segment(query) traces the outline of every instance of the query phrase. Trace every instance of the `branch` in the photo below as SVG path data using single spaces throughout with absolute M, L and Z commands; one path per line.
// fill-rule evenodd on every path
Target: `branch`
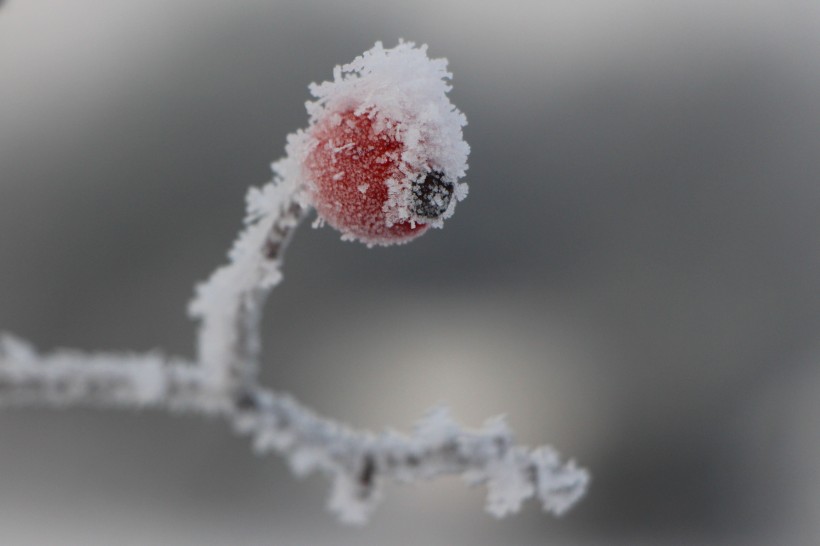
M 195 407 L 205 410 L 219 407 L 203 378 L 202 368 L 181 359 L 170 359 L 159 353 L 137 354 L 95 353 L 91 354 L 73 350 L 62 350 L 46 355 L 40 355 L 26 342 L 9 334 L 1 334 L 0 339 L 0 406 L 41 406 L 52 407 L 81 406 L 135 408 L 169 406 L 184 408 Z
M 200 321 L 198 336 L 198 359 L 206 375 L 205 380 L 216 391 L 228 389 L 236 399 L 255 384 L 259 365 L 258 361 L 261 349 L 259 326 L 265 301 L 269 293 L 282 279 L 280 270 L 285 249 L 294 230 L 305 216 L 306 210 L 296 199 L 297 187 L 282 181 L 277 184 L 268 184 L 261 189 L 251 188 L 248 193 L 245 227 L 229 252 L 229 264 L 218 268 L 207 281 L 197 286 L 195 298 L 189 305 L 189 316 Z
M 388 431 L 377 436 L 365 431 L 358 432 L 316 415 L 290 398 L 259 389 L 253 408 L 238 414 L 234 422 L 239 431 L 251 435 L 258 453 L 273 451 L 286 454 L 295 473 L 301 476 L 320 469 L 332 478 L 334 483 L 328 507 L 349 523 L 364 523 L 381 496 L 381 488 L 386 481 L 408 483 L 444 475 L 462 475 L 471 485 L 486 484 L 489 490 L 487 510 L 499 517 L 518 511 L 523 501 L 535 495 L 541 500 L 544 510 L 561 515 L 582 496 L 588 483 L 588 474 L 571 462 L 563 464 L 552 448 L 542 447 L 534 450 L 514 445 L 511 431 L 501 419 L 489 420 L 481 431 L 466 430 L 453 421 L 444 407 L 433 410 L 420 422 L 411 437 Z
M 230 391 L 216 394 L 206 380 L 206 368 L 156 353 L 142 355 L 92 354 L 66 350 L 40 356 L 25 342 L 7 334 L 0 338 L 0 406 L 81 406 L 103 408 L 157 408 L 222 416 L 232 423 L 238 432 L 251 436 L 256 453 L 277 453 L 287 457 L 294 472 L 301 476 L 320 470 L 334 481 L 329 507 L 346 523 L 363 523 L 381 497 L 382 485 L 388 481 L 407 483 L 446 475 L 463 475 L 470 485 L 486 484 L 489 490 L 487 509 L 499 517 L 518 510 L 525 499 L 537 495 L 546 510 L 561 515 L 583 495 L 588 482 L 588 474 L 571 463 L 562 463 L 552 449 L 543 447 L 532 450 L 514 445 L 511 431 L 501 419 L 489 420 L 481 431 L 465 430 L 453 421 L 444 407 L 433 411 L 421 421 L 412 437 L 390 432 L 375 435 L 366 431 L 355 431 L 331 420 L 320 417 L 290 397 L 251 385 L 241 398 L 230 397 Z

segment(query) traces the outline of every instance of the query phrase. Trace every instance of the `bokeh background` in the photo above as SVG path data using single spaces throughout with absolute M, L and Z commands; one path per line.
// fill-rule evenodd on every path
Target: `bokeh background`
M 391 489 L 369 527 L 343 528 L 324 510 L 326 483 L 319 477 L 298 482 L 276 457 L 259 458 L 221 422 L 159 413 L 21 410 L 0 412 L 0 544 L 567 545 L 820 544 L 820 148 L 820 2 L 542 0 L 491 2 L 447 0 L 370 1 L 180 0 L 8 0 L 0 3 L 0 326 L 44 348 L 163 350 L 191 356 L 194 328 L 184 313 L 194 285 L 220 263 L 239 226 L 246 187 L 270 179 L 269 163 L 280 156 L 288 133 L 306 124 L 307 83 L 330 78 L 331 70 L 381 40 L 390 47 L 401 37 L 429 44 L 432 56 L 446 56 L 455 75 L 452 99 L 469 117 L 471 194 L 445 228 L 405 247 L 373 250 L 339 240 L 331 229 L 300 229 L 287 257 L 285 282 L 272 296 L 265 323 L 265 381 L 331 416 L 362 427 L 407 429 L 432 405 L 447 403 L 461 421 L 477 426 L 488 416 L 505 413 L 524 444 L 550 443 L 593 471 L 590 494 L 572 513 L 556 521 L 532 503 L 518 516 L 498 521 L 483 512 L 483 491 L 466 489 L 457 479 Z

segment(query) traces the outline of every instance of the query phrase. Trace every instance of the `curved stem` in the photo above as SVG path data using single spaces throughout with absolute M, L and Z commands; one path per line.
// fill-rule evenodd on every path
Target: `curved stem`
M 261 349 L 259 329 L 264 304 L 271 289 L 281 281 L 281 267 L 285 250 L 294 230 L 305 216 L 307 210 L 297 201 L 295 189 L 283 183 L 267 185 L 261 190 L 252 189 L 248 195 L 248 211 L 245 222 L 246 226 L 229 253 L 230 262 L 216 270 L 207 281 L 197 286 L 196 295 L 189 308 L 190 316 L 201 321 L 198 336 L 198 361 L 203 367 L 213 390 L 226 392 L 235 397 L 239 397 L 256 383 Z M 257 200 L 266 200 L 265 209 L 269 213 L 259 214 Z

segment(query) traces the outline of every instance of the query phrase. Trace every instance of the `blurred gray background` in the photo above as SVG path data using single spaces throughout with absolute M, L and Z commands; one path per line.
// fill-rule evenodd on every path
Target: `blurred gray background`
M 241 222 L 245 189 L 270 179 L 269 163 L 282 155 L 286 134 L 306 124 L 307 86 L 382 39 L 390 47 L 401 37 L 429 44 L 432 56 L 446 56 L 455 75 L 452 99 L 469 117 L 471 195 L 445 227 L 406 247 L 373 250 L 340 241 L 333 230 L 302 228 L 290 250 L 283 284 L 271 298 L 265 324 L 265 381 L 325 413 L 361 427 L 406 429 L 433 404 L 448 403 L 461 421 L 478 426 L 486 417 L 505 412 L 524 444 L 550 443 L 592 470 L 594 479 L 587 499 L 560 521 L 542 514 L 533 502 L 519 515 L 498 522 L 482 511 L 484 495 L 452 479 L 421 486 L 392 487 L 369 527 L 343 528 L 324 509 L 326 483 L 317 477 L 298 482 L 277 457 L 259 458 L 221 422 L 155 413 L 21 410 L 0 412 L 0 544 L 567 545 L 820 544 L 820 185 L 820 2 L 534 0 L 487 3 L 450 0 L 367 1 L 181 0 L 108 1 L 8 0 L 0 4 L 0 326 L 47 348 L 162 350 L 191 356 L 194 328 L 184 313 L 194 285 L 220 263 Z

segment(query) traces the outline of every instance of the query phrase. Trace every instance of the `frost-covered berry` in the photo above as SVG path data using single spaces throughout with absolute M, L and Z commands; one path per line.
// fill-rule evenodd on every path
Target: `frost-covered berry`
M 316 101 L 307 102 L 311 125 L 289 137 L 287 158 L 274 166 L 283 179 L 297 180 L 303 191 L 304 201 L 316 208 L 320 223 L 326 223 L 341 231 L 344 239 L 358 240 L 370 245 L 386 245 L 408 241 L 422 234 L 430 227 L 442 227 L 444 219 L 452 215 L 457 201 L 467 196 L 467 185 L 458 181 L 466 173 L 469 148 L 461 135 L 466 119 L 450 102 L 446 95 L 450 88 L 445 59 L 428 59 L 425 45 L 418 48 L 411 43 L 401 42 L 393 49 L 384 49 L 380 43 L 349 64 L 335 69 L 333 81 L 310 86 Z
M 428 226 L 409 216 L 389 218 L 391 194 L 399 189 L 399 181 L 405 178 L 401 168 L 401 153 L 404 145 L 398 140 L 394 126 L 385 124 L 377 128 L 367 112 L 357 115 L 352 110 L 332 117 L 312 128 L 311 135 L 316 143 L 307 156 L 305 165 L 310 181 L 310 196 L 320 218 L 348 236 L 370 243 L 388 243 L 409 240 L 423 233 Z

